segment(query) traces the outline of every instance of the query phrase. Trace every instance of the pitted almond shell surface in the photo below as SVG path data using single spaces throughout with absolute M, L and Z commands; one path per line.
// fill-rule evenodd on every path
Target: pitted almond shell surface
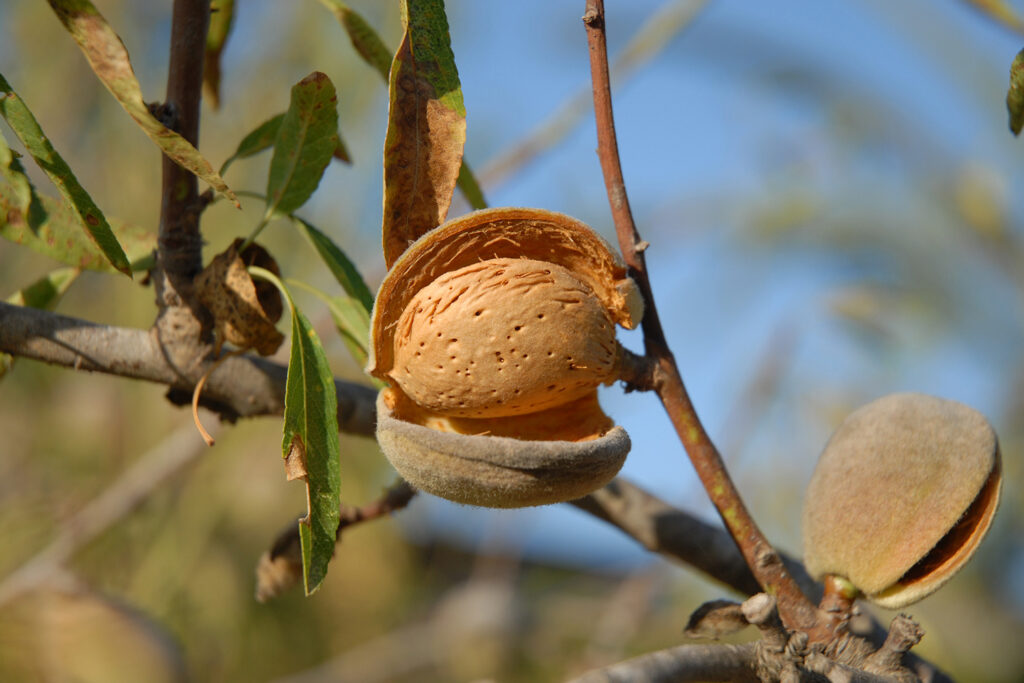
M 591 290 L 607 311 L 609 320 L 632 330 L 642 317 L 643 303 L 635 284 L 627 275 L 625 265 L 604 240 L 583 223 L 563 214 L 539 209 L 521 208 L 494 208 L 474 212 L 446 223 L 420 237 L 398 259 L 382 284 L 376 301 L 371 322 L 371 356 L 367 370 L 380 379 L 387 379 L 395 364 L 395 341 L 400 319 L 412 299 L 425 287 L 445 274 L 491 259 L 524 259 L 550 263 L 563 267 Z M 501 305 L 503 298 L 499 297 L 492 305 Z
M 993 428 L 981 414 L 962 403 L 921 394 L 907 393 L 884 396 L 849 415 L 831 438 L 819 460 L 806 495 L 803 516 L 805 564 L 813 577 L 834 574 L 847 578 L 873 602 L 893 609 L 914 602 L 940 587 L 970 558 L 988 529 L 997 507 L 1001 478 L 999 446 Z
M 541 505 L 579 498 L 609 482 L 621 467 L 630 448 L 629 437 L 621 427 L 606 425 L 597 437 L 580 441 L 527 441 L 492 434 L 466 434 L 424 426 L 408 419 L 408 415 L 396 416 L 394 409 L 397 392 L 384 388 L 377 398 L 377 439 L 389 460 L 400 474 L 416 488 L 459 503 L 491 507 L 508 508 Z M 549 426 L 555 433 L 567 427 L 562 420 L 554 419 Z M 462 426 L 478 425 L 482 420 L 464 420 Z M 598 418 L 592 411 L 584 414 L 611 423 L 602 413 Z M 460 421 L 456 418 L 446 425 L 456 427 Z M 510 420 L 537 418 L 532 415 Z
M 461 417 L 502 417 L 537 412 L 581 398 L 614 377 L 618 357 L 614 323 L 590 289 L 566 269 L 555 264 L 523 259 L 500 258 L 483 261 L 446 273 L 417 292 L 400 317 L 395 336 L 395 361 L 390 376 L 415 403 L 440 414 Z

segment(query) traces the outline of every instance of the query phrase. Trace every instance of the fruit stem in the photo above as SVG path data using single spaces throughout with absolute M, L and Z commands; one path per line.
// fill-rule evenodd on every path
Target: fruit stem
M 646 355 L 653 366 L 654 386 L 697 473 L 723 521 L 761 587 L 776 598 L 781 618 L 788 628 L 811 629 L 819 616 L 813 604 L 802 592 L 752 518 L 729 475 L 718 451 L 708 436 L 692 405 L 659 319 L 645 263 L 646 244 L 640 237 L 631 213 L 620 164 L 612 108 L 603 0 L 587 0 L 583 18 L 588 40 L 598 140 L 598 152 L 619 244 L 631 276 L 637 284 L 646 304 L 642 324 Z

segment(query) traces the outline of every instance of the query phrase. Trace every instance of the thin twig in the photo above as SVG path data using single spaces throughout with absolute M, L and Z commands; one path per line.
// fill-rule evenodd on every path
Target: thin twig
M 736 683 L 759 683 L 755 671 L 755 652 L 753 644 L 735 645 L 711 645 L 685 645 L 650 653 L 603 668 L 591 671 L 571 681 L 571 683 L 630 683 L 638 680 L 647 683 L 678 683 L 718 681 Z
M 157 487 L 195 461 L 206 451 L 206 447 L 196 437 L 191 424 L 174 431 L 148 452 L 93 500 L 64 522 L 56 537 L 43 549 L 24 563 L 0 582 L 0 605 L 43 583 L 61 569 L 77 551 L 134 510 L 148 498 Z
M 588 39 L 598 140 L 598 152 L 620 248 L 631 273 L 645 299 L 646 309 L 642 324 L 647 355 L 657 360 L 661 380 L 657 386 L 657 392 L 706 490 L 758 582 L 766 591 L 776 596 L 784 622 L 792 628 L 811 628 L 816 622 L 816 611 L 813 604 L 804 596 L 750 515 L 727 471 L 719 453 L 711 441 L 693 407 L 660 323 L 646 267 L 643 244 L 632 216 L 620 164 L 613 117 L 606 42 L 603 0 L 587 0 L 583 19 Z

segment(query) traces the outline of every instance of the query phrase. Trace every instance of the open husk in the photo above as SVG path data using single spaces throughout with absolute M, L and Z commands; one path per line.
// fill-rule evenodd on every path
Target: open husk
M 636 327 L 642 314 L 642 301 L 623 264 L 604 241 L 583 224 L 567 216 L 543 210 L 502 208 L 479 211 L 446 223 L 418 239 L 400 257 L 380 288 L 371 322 L 371 356 L 368 371 L 389 384 L 378 400 L 378 439 L 386 456 L 403 476 L 415 487 L 458 502 L 495 507 L 538 505 L 577 498 L 609 481 L 621 466 L 629 447 L 628 435 L 603 413 L 597 401 L 597 387 L 617 379 L 621 357 L 614 326 Z
M 980 413 L 958 402 L 915 393 L 903 393 L 883 397 L 855 411 L 840 425 L 822 453 L 806 495 L 803 517 L 805 562 L 812 576 L 836 575 L 847 579 L 872 602 L 887 608 L 899 608 L 925 597 L 949 580 L 971 557 L 990 526 L 997 507 L 1001 482 L 1000 452 L 994 429 Z

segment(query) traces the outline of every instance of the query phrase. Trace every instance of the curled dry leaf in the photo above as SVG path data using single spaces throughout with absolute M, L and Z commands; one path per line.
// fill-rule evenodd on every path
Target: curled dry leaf
M 684 630 L 684 634 L 691 638 L 716 640 L 730 635 L 747 627 L 749 623 L 743 612 L 741 604 L 731 601 L 718 599 L 704 603 L 693 612 Z
M 921 394 L 907 393 L 884 396 L 849 415 L 831 438 L 819 460 L 806 495 L 803 517 L 806 568 L 817 579 L 829 574 L 845 578 L 871 601 L 886 608 L 898 608 L 923 598 L 944 584 L 969 560 L 989 528 L 997 506 L 1001 483 L 1000 450 L 994 430 L 980 413 L 961 403 Z
M 243 348 L 252 348 L 262 355 L 270 355 L 279 348 L 285 337 L 274 326 L 283 313 L 283 304 L 279 293 L 274 285 L 264 281 L 254 281 L 247 271 L 248 266 L 258 266 L 276 274 L 280 273 L 276 263 L 266 250 L 253 243 L 242 249 L 243 239 L 236 239 L 226 251 L 216 256 L 197 278 L 195 283 L 197 295 L 201 303 L 211 312 L 219 339 Z
M 378 399 L 378 441 L 396 469 L 415 487 L 459 502 L 496 507 L 536 505 L 579 498 L 610 480 L 621 466 L 629 447 L 628 436 L 599 408 L 596 388 L 618 378 L 621 353 L 615 338 L 616 323 L 632 329 L 642 316 L 642 301 L 624 266 L 604 241 L 583 224 L 565 215 L 534 209 L 503 208 L 480 211 L 448 223 L 421 237 L 402 255 L 380 288 L 371 322 L 372 350 L 369 372 L 392 385 Z

